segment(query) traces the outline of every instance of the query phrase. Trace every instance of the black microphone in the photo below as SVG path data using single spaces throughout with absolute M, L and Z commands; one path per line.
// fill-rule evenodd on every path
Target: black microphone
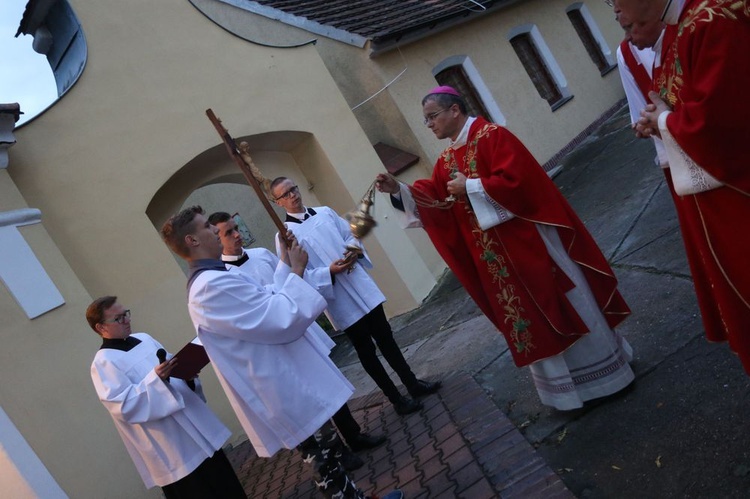
M 160 364 L 165 362 L 167 359 L 166 360 L 167 353 L 165 349 L 161 348 L 159 348 L 156 353 L 156 355 L 158 359 Z M 169 382 L 169 378 L 168 378 L 164 381 Z

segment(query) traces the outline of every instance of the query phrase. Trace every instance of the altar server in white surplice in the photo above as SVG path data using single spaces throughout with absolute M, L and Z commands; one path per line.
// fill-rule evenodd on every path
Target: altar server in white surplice
M 338 461 L 341 443 L 328 419 L 353 395 L 353 387 L 328 357 L 329 349 L 318 339 L 313 339 L 305 332 L 325 308 L 325 299 L 302 279 L 308 255 L 294 241 L 282 257 L 292 268 L 278 292 L 271 292 L 256 280 L 235 267 L 228 269 L 221 260 L 222 247 L 217 228 L 208 222 L 201 207 L 193 206 L 171 217 L 160 231 L 169 248 L 189 262 L 188 305 L 193 324 L 240 422 L 259 456 L 270 457 L 280 449 L 298 446 L 306 461 L 314 464 L 314 479 L 320 492 L 327 497 L 364 497 L 346 475 Z
M 130 311 L 124 309 L 115 296 L 106 296 L 93 301 L 86 311 L 87 320 L 92 329 L 102 337 L 102 347 L 97 351 L 91 366 L 91 376 L 98 396 L 110 414 L 127 450 L 147 488 L 161 486 L 166 498 L 203 498 L 207 497 L 246 498 L 245 493 L 221 447 L 232 434 L 206 405 L 198 379 L 187 381 L 169 376 L 176 362 L 172 359 L 160 362 L 157 352 L 163 346 L 148 334 L 141 332 L 131 334 Z
M 324 296 L 327 301 L 326 315 L 337 330 L 344 331 L 355 349 L 364 369 L 391 402 L 398 414 L 408 414 L 421 410 L 422 404 L 416 398 L 434 393 L 441 387 L 440 381 L 430 382 L 418 379 L 407 362 L 394 338 L 393 333 L 382 306 L 385 301 L 385 297 L 375 282 L 364 269 L 374 267 L 362 245 L 351 233 L 349 223 L 329 207 L 323 206 L 312 208 L 304 205 L 298 186 L 290 178 L 278 177 L 271 182 L 270 189 L 276 203 L 287 211 L 286 225 L 309 255 L 308 272 L 320 274 L 320 279 L 328 279 L 334 284 Z M 401 380 L 411 397 L 407 397 L 401 394 L 378 358 L 375 347 L 376 343 L 383 357 Z M 277 241 L 277 251 L 281 248 Z
M 292 269 L 266 248 L 244 248 L 242 238 L 237 223 L 228 212 L 215 212 L 209 216 L 208 221 L 219 229 L 219 235 L 223 248 L 221 259 L 229 267 L 234 266 L 247 274 L 273 292 L 278 292 Z M 362 432 L 361 428 L 353 416 L 347 404 L 344 404 L 332 418 L 342 437 L 353 451 L 365 450 L 381 445 L 386 439 L 384 435 L 372 435 Z M 317 323 L 313 322 L 305 333 L 312 338 L 319 338 L 329 352 L 336 344 Z M 306 269 L 303 278 L 320 292 L 324 292 L 332 284 L 329 276 L 322 277 Z M 341 462 L 349 472 L 364 465 L 362 460 L 348 451 L 341 456 Z

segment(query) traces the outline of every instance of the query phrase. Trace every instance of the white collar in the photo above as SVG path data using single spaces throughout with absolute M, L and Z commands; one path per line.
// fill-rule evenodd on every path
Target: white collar
M 455 141 L 450 140 L 449 147 L 454 148 L 459 148 L 463 146 L 466 142 L 468 138 L 469 131 L 471 126 L 476 119 L 476 117 L 468 117 L 466 121 L 464 126 L 461 131 L 458 135 Z
M 678 24 L 679 18 L 685 4 L 685 0 L 668 0 L 664 11 L 662 15 L 662 21 L 667 24 L 674 25 Z
M 222 261 L 229 262 L 237 261 L 245 256 L 245 252 L 243 248 L 241 255 L 230 255 L 222 254 L 221 259 Z
M 305 216 L 308 212 L 307 206 L 306 208 L 305 206 L 303 212 L 299 213 L 293 213 L 287 212 L 288 215 L 292 217 L 296 218 L 300 220 L 304 220 Z
M 654 53 L 654 58 L 653 67 L 660 67 L 661 63 L 661 55 L 664 35 L 664 31 L 663 29 L 660 35 L 656 42 L 653 46 L 652 49 Z

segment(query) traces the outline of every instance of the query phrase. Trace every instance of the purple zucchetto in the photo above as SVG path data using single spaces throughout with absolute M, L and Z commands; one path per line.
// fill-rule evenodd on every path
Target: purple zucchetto
M 427 95 L 436 94 L 447 94 L 456 96 L 461 97 L 458 91 L 452 87 L 448 86 L 438 86 L 429 91 Z

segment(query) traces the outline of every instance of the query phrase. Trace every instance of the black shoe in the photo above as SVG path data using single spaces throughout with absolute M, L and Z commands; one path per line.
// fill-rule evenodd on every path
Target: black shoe
M 386 441 L 385 435 L 379 435 L 375 436 L 364 433 L 359 433 L 358 435 L 347 442 L 352 451 L 356 452 L 376 447 L 382 444 Z
M 416 400 L 407 397 L 401 396 L 397 401 L 393 403 L 394 408 L 397 414 L 402 415 L 413 413 L 419 410 L 423 407 L 422 403 Z
M 432 394 L 436 392 L 440 389 L 442 385 L 441 381 L 430 382 L 422 380 L 418 380 L 416 384 L 409 387 L 407 389 L 410 395 L 414 398 L 427 395 Z
M 364 461 L 355 454 L 347 449 L 346 448 L 338 458 L 338 460 L 346 471 L 352 471 L 356 470 L 360 468 L 364 465 Z

